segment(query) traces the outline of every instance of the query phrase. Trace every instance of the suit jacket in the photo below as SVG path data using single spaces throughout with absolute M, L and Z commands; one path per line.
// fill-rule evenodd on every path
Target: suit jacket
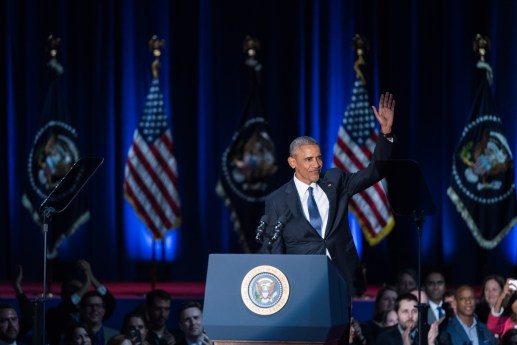
M 440 331 L 438 338 L 438 343 L 441 345 L 470 345 L 471 343 L 469 338 L 463 327 L 460 323 L 456 315 L 448 320 L 447 325 L 445 332 Z M 479 342 L 479 345 L 495 345 L 496 343 L 495 337 L 493 335 L 488 329 L 486 325 L 479 321 L 477 321 L 476 326 L 477 334 Z
M 437 321 L 436 317 L 431 307 L 429 306 L 428 305 L 427 312 L 427 324 L 430 325 L 436 321 Z
M 397 325 L 392 326 L 385 328 L 385 330 L 380 333 L 376 339 L 375 345 L 402 345 L 402 334 L 401 334 L 397 323 Z M 421 336 L 422 345 L 427 345 L 427 335 L 429 327 L 423 325 L 422 338 Z M 418 345 L 418 333 L 416 333 L 412 344 Z
M 336 168 L 329 169 L 317 183 L 327 195 L 329 202 L 329 211 L 324 240 L 317 232 L 305 217 L 299 196 L 294 181 L 291 180 L 268 196 L 265 203 L 265 214 L 269 216 L 270 224 L 266 231 L 263 252 L 275 254 L 308 254 L 325 255 L 328 248 L 330 257 L 348 284 L 352 296 L 354 292 L 353 283 L 354 272 L 358 265 L 358 254 L 349 228 L 348 213 L 348 202 L 353 195 L 367 188 L 383 178 L 376 164 L 376 160 L 387 159 L 391 156 L 393 144 L 383 137 L 379 136 L 370 164 L 363 170 L 353 173 L 348 173 Z M 287 220 L 280 238 L 274 242 L 271 249 L 267 248 L 267 244 L 274 233 L 274 226 L 280 216 L 286 216 Z

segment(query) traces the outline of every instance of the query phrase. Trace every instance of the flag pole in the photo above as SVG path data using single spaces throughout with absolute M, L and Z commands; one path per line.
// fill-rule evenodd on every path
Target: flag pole
M 151 65 L 152 75 L 153 79 L 159 79 L 159 74 L 158 72 L 160 67 L 159 58 L 161 55 L 161 50 L 165 44 L 163 39 L 160 40 L 156 35 L 153 35 L 149 41 L 148 46 L 150 51 L 153 55 L 154 59 Z M 152 262 L 151 273 L 151 289 L 155 291 L 157 280 L 157 273 L 156 250 L 156 238 L 153 234 Z M 163 240 L 162 245 L 163 247 Z
M 151 290 L 155 290 L 156 286 L 156 240 L 154 236 L 153 235 L 152 248 L 152 254 L 151 273 Z

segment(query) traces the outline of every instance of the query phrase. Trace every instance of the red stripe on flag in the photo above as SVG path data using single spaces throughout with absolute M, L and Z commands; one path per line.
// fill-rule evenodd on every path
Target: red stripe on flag
M 153 194 L 157 191 L 150 191 L 149 186 L 144 181 L 140 179 L 140 175 L 135 181 L 139 181 L 138 185 L 152 204 L 154 208 L 159 210 L 158 214 L 165 228 L 164 231 L 173 227 L 173 223 L 167 216 L 160 199 L 163 198 L 168 202 L 166 204 L 170 206 L 175 204 L 170 195 L 167 191 L 167 187 L 164 185 L 164 181 L 160 178 L 156 172 L 156 167 L 152 167 L 149 162 L 143 154 L 138 145 L 133 147 L 137 160 L 142 166 L 146 173 L 152 177 L 152 181 L 156 186 L 160 194 Z M 129 166 L 134 175 L 138 175 L 136 168 L 130 162 Z
M 338 137 L 337 144 L 341 149 L 359 170 L 360 170 L 364 169 L 364 165 L 356 156 L 349 147 L 349 146 L 344 143 L 340 137 Z M 346 169 L 343 171 L 351 171 L 347 169 Z
M 160 190 L 162 196 L 166 199 L 168 204 L 171 208 L 174 214 L 178 216 L 180 212 L 179 205 L 175 199 L 173 194 L 171 194 L 172 192 L 167 189 L 166 185 L 170 184 L 172 189 L 177 190 L 176 185 L 177 178 L 167 162 L 154 145 L 150 150 L 153 156 L 157 160 L 158 164 L 168 179 L 164 180 L 157 174 L 155 170 L 148 171 L 153 176 L 153 180 L 157 185 Z
M 138 171 L 133 165 L 130 160 L 127 165 L 131 176 L 140 189 L 148 203 L 150 203 L 153 209 L 157 214 L 157 215 L 164 226 L 164 231 L 172 227 L 172 224 L 166 216 L 165 213 L 160 204 L 156 199 L 154 194 L 149 190 L 148 185 L 142 180 Z M 136 156 L 138 159 L 138 145 L 134 145 L 134 151 Z M 139 162 L 145 166 L 146 163 L 143 163 L 140 159 Z M 144 169 L 149 173 L 145 167 Z M 144 210 L 146 211 L 144 206 Z
M 375 217 L 379 225 L 380 224 L 383 228 L 386 224 L 386 221 L 384 220 L 377 207 L 376 204 L 370 196 L 365 190 L 359 193 L 368 205 Z

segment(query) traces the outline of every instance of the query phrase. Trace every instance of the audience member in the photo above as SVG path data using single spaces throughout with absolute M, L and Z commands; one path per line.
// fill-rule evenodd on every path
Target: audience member
M 495 304 L 499 296 L 502 292 L 505 282 L 504 278 L 498 275 L 489 275 L 484 278 L 481 288 L 481 294 L 475 311 L 478 319 L 479 320 L 484 323 L 488 323 L 488 316 L 492 308 Z
M 61 288 L 61 302 L 55 307 L 48 310 L 46 316 L 46 328 L 50 345 L 60 345 L 62 335 L 70 325 L 74 324 L 80 320 L 80 303 L 83 296 L 93 287 L 102 297 L 105 310 L 104 315 L 104 320 L 108 319 L 112 314 L 116 306 L 116 301 L 114 297 L 106 287 L 96 279 L 92 271 L 90 264 L 84 260 L 80 260 L 76 263 L 76 267 L 82 276 L 83 281 L 77 280 L 73 272 L 69 272 L 69 278 L 63 281 Z
M 517 329 L 511 329 L 505 333 L 501 340 L 501 345 L 517 345 Z
M 410 290 L 409 293 L 413 294 L 421 304 L 427 304 L 428 302 L 428 298 L 427 294 L 424 289 L 423 291 L 422 288 L 419 292 L 418 288 L 414 288 Z
M 368 345 L 374 344 L 376 338 L 383 328 L 382 319 L 382 312 L 387 311 L 394 309 L 396 299 L 398 295 L 396 289 L 390 285 L 386 285 L 381 287 L 377 293 L 374 304 L 373 318 L 360 325 L 364 336 Z
M 149 341 L 151 345 L 173 345 L 177 342 L 171 331 L 167 329 L 166 324 L 170 313 L 171 297 L 166 291 L 157 289 L 149 292 L 146 296 L 146 312 L 149 323 Z
M 178 337 L 178 345 L 211 345 L 212 341 L 208 337 L 204 331 L 202 307 L 200 303 L 193 301 L 189 301 L 182 303 L 177 312 L 178 322 L 179 329 L 181 333 Z
M 489 330 L 486 325 L 476 319 L 474 312 L 476 303 L 476 300 L 473 288 L 464 284 L 458 288 L 455 295 L 457 306 L 457 313 L 447 321 L 447 324 L 444 330 L 440 330 L 438 337 L 438 344 L 443 345 L 470 344 L 496 345 L 496 341 L 493 334 Z
M 430 325 L 434 322 L 438 320 L 445 315 L 445 311 L 443 309 L 443 298 L 445 291 L 446 281 L 445 283 L 445 278 L 442 272 L 438 270 L 432 270 L 426 275 L 424 283 L 425 288 L 427 295 L 429 299 L 428 303 L 429 305 L 427 320 L 428 325 Z
M 383 327 L 388 327 L 396 325 L 398 322 L 398 317 L 397 312 L 393 309 L 394 310 L 385 311 L 383 314 Z
M 366 340 L 363 335 L 361 327 L 358 321 L 352 317 L 350 321 L 349 341 L 348 342 L 349 345 L 366 345 Z
M 107 344 L 108 345 L 133 345 L 133 344 L 131 340 L 127 335 L 123 334 L 117 334 L 110 338 Z
M 378 335 L 375 343 L 379 345 L 403 345 L 418 344 L 418 308 L 417 310 L 418 300 L 413 294 L 407 293 L 399 296 L 398 297 L 395 304 L 395 311 L 397 312 L 398 322 L 396 325 L 389 327 Z M 422 330 L 422 345 L 427 344 L 427 328 Z
M 513 284 L 509 285 L 512 279 L 507 279 L 504 285 L 502 293 L 499 296 L 494 306 L 488 316 L 487 326 L 489 330 L 500 338 L 509 330 L 512 329 L 517 328 L 517 295 L 515 292 Z
M 17 300 L 19 305 L 21 314 L 19 320 L 19 338 L 23 338 L 32 330 L 33 326 L 34 315 L 34 310 L 33 306 L 31 302 L 26 295 L 22 287 L 23 274 L 23 270 L 21 265 L 16 265 L 16 274 L 12 282 L 12 286 Z
M 94 290 L 86 293 L 82 298 L 80 304 L 80 321 L 90 328 L 94 336 L 94 341 L 95 345 L 106 345 L 109 339 L 114 335 L 119 334 L 117 330 L 104 326 L 103 322 L 104 322 L 106 310 L 103 297 L 98 291 Z
M 23 344 L 18 340 L 20 330 L 19 321 L 17 312 L 11 304 L 5 303 L 0 303 L 0 345 L 19 345 Z
M 443 310 L 445 311 L 445 315 L 447 319 L 451 318 L 452 316 L 456 315 L 457 309 L 457 304 L 455 296 L 455 290 L 446 290 L 444 294 L 443 301 Z
M 148 345 L 150 344 L 148 340 L 149 336 L 149 329 L 147 319 L 145 315 L 141 313 L 136 312 L 132 312 L 125 315 L 122 325 L 121 332 L 129 337 L 134 345 Z
M 63 345 L 94 345 L 94 337 L 92 332 L 89 327 L 84 324 L 78 322 L 69 326 L 65 332 L 63 336 Z
M 414 269 L 410 268 L 405 268 L 400 271 L 397 275 L 397 280 L 395 285 L 397 290 L 398 294 L 403 294 L 408 292 L 417 287 L 417 275 Z

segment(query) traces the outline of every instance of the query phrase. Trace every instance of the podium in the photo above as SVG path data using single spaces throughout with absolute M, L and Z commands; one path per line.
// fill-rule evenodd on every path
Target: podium
M 203 316 L 206 332 L 215 345 L 270 344 L 338 344 L 339 339 L 348 335 L 350 316 L 351 302 L 346 283 L 333 264 L 325 255 L 278 255 L 256 254 L 211 254 L 209 260 L 205 294 Z

